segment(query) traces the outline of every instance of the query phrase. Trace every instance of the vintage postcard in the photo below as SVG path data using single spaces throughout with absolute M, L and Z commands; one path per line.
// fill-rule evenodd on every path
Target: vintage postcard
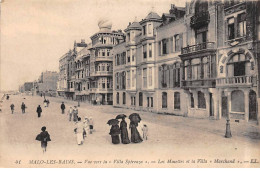
M 0 0 L 1 55 L 0 66 L 0 167 L 5 168 L 213 168 L 260 168 L 260 118 L 259 114 L 260 98 L 260 0 L 254 0 L 122 0 Z

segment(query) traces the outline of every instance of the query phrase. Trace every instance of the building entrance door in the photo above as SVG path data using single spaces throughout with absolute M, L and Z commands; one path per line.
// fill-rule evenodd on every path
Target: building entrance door
M 250 91 L 249 96 L 249 120 L 257 120 L 257 106 L 256 95 L 255 91 Z
M 221 103 L 222 107 L 222 117 L 225 117 L 226 119 L 228 112 L 228 101 L 227 96 L 222 96 L 222 105 Z
M 102 99 L 101 104 L 104 104 L 105 102 L 105 94 L 102 94 Z

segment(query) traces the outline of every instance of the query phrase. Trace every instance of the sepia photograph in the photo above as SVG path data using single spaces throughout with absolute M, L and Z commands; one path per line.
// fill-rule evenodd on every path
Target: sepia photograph
M 260 168 L 260 82 L 259 78 L 260 68 L 260 0 L 0 0 L 0 168 L 7 168 Z

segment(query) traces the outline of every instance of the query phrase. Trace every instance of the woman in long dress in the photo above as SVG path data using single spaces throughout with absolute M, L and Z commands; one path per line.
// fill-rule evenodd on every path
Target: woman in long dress
M 79 116 L 78 121 L 76 124 L 76 126 L 74 130 L 76 134 L 77 138 L 77 141 L 78 145 L 82 145 L 84 140 L 83 138 L 84 126 L 82 122 L 81 123 L 81 119 Z
M 46 131 L 46 127 L 45 126 L 41 128 L 42 132 L 41 133 L 37 135 L 36 140 L 41 141 L 41 147 L 43 151 L 43 153 L 45 153 L 47 148 L 47 142 L 50 141 L 51 141 L 49 133 Z
M 120 124 L 121 136 L 121 142 L 124 144 L 129 144 L 130 142 L 128 135 L 127 124 L 124 117 L 123 119 L 122 117 L 122 120 Z
M 136 143 L 142 142 L 143 141 L 137 129 L 138 123 L 132 121 L 130 122 L 131 136 L 131 142 Z
M 119 144 L 120 142 L 119 136 L 120 132 L 120 129 L 118 125 L 112 125 L 111 130 L 110 128 L 110 133 L 109 133 L 111 136 L 113 145 L 114 144 Z

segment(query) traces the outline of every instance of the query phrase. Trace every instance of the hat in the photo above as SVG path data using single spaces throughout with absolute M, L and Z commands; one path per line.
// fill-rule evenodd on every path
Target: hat
M 44 126 L 40 129 L 43 131 L 47 130 L 46 129 L 46 127 Z

